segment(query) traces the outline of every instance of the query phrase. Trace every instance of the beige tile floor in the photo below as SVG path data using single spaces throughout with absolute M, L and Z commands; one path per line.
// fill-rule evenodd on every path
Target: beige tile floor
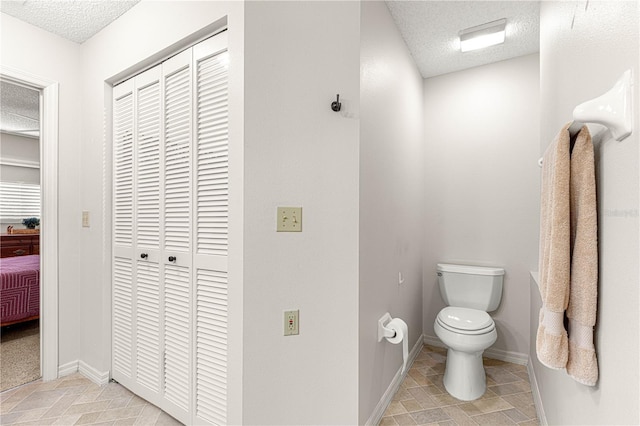
M 442 382 L 446 358 L 446 349 L 425 345 L 415 361 L 382 418 L 380 425 L 495 425 L 539 425 L 533 401 L 527 370 L 525 366 L 485 358 L 484 363 L 487 379 L 487 391 L 480 399 L 469 402 L 457 400 L 447 393 Z
M 78 373 L 77 373 L 54 381 L 47 382 L 37 381 L 0 393 L 0 425 L 170 425 L 182 425 L 179 422 L 155 406 L 136 396 L 117 383 L 110 383 L 100 387 Z
M 380 425 L 513 425 L 538 425 L 526 367 L 519 365 L 488 359 L 484 359 L 488 388 L 484 396 L 472 402 L 459 401 L 448 394 L 442 384 L 446 355 L 446 350 L 425 345 L 382 418 Z M 78 373 L 50 382 L 37 381 L 0 393 L 0 425 L 9 425 L 179 425 L 181 424 L 158 408 L 133 394 L 119 384 L 111 383 L 99 387 Z

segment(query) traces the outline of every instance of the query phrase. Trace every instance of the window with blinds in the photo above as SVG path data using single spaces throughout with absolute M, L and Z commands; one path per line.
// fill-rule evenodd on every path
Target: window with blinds
M 41 207 L 40 196 L 40 185 L 16 182 L 0 182 L 0 221 L 6 223 L 21 223 L 23 219 L 33 217 L 40 218 L 40 211 Z

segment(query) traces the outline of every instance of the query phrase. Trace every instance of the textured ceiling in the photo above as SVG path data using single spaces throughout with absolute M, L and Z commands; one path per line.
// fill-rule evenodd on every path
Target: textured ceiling
M 94 35 L 139 2 L 139 0 L 0 0 L 0 11 L 28 23 L 77 43 L 82 43 Z M 2 82 L 0 88 L 0 130 L 30 136 L 39 136 L 39 92 L 6 82 Z
M 539 51 L 539 1 L 399 1 L 387 0 L 386 3 L 423 77 L 427 78 L 537 52 Z M 507 18 L 506 39 L 503 44 L 475 51 L 461 53 L 459 49 L 458 32 L 464 29 L 501 19 Z
M 2 81 L 0 84 L 0 130 L 9 132 L 22 134 L 28 136 L 39 136 L 39 93 L 38 91 Z
M 422 75 L 426 78 L 524 55 L 539 52 L 539 1 L 480 1 L 386 0 L 387 5 Z M 78 43 L 82 43 L 120 16 L 141 0 L 0 0 L 0 11 Z M 502 18 L 507 18 L 506 40 L 503 44 L 476 51 L 461 53 L 459 49 L 458 31 Z
M 126 1 L 120 0 L 2 0 L 0 4 L 0 11 L 50 32 L 77 43 L 82 43 L 94 35 L 139 2 L 141 0 L 130 0 Z

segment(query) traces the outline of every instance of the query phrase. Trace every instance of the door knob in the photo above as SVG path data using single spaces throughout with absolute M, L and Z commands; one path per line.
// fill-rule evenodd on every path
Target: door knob
M 141 253 L 140 257 L 143 259 L 146 259 L 148 256 L 148 254 L 146 253 Z
M 174 262 L 176 261 L 176 257 L 174 256 L 169 256 L 168 259 L 169 262 Z

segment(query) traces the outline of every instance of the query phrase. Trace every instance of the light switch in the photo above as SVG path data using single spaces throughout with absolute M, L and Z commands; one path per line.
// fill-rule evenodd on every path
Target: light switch
M 89 212 L 90 211 L 82 211 L 82 227 L 90 227 Z
M 302 228 L 302 207 L 277 207 L 277 232 L 301 232 Z

